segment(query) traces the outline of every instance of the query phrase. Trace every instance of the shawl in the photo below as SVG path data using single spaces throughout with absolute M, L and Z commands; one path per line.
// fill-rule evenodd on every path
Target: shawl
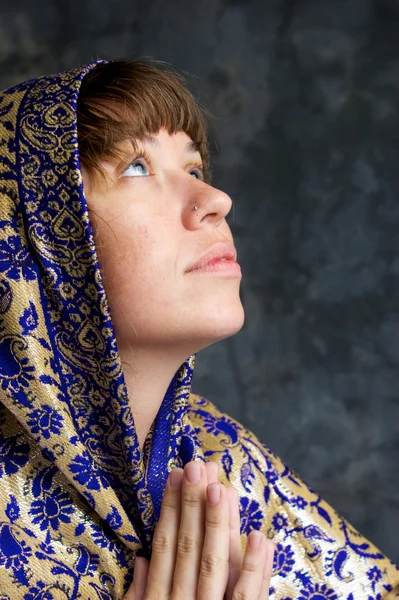
M 220 482 L 235 486 L 239 492 L 243 549 L 250 529 L 260 529 L 277 544 L 270 596 L 274 600 L 375 600 L 399 597 L 399 570 L 341 517 L 250 432 L 202 397 L 190 392 L 195 357 L 188 358 L 172 380 L 145 443 L 144 452 L 140 452 L 114 332 L 100 272 L 83 187 L 79 159 L 75 107 L 82 78 L 97 62 L 74 70 L 25 82 L 0 93 L 0 600 L 122 599 L 132 579 L 135 555 L 151 556 L 151 540 L 159 515 L 166 480 L 170 470 L 193 459 L 220 463 Z

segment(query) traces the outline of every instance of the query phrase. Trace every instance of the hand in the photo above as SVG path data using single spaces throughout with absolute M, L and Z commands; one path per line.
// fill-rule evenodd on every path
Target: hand
M 237 490 L 218 483 L 218 464 L 193 461 L 181 469 L 175 469 L 169 476 L 163 500 L 159 522 L 154 533 L 151 562 L 141 557 L 136 558 L 133 582 L 123 600 L 267 600 L 273 560 L 274 545 L 260 532 L 250 532 L 244 557 L 242 557 L 240 534 L 240 521 Z M 199 481 L 193 480 L 196 472 L 200 477 Z M 219 494 L 220 500 L 215 503 Z

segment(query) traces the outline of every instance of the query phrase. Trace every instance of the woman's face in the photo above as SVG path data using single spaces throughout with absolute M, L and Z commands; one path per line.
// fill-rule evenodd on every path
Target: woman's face
M 236 333 L 242 326 L 244 317 L 239 291 L 241 272 L 236 263 L 220 259 L 211 266 L 189 271 L 212 247 L 228 259 L 233 237 L 225 219 L 232 205 L 230 197 L 202 181 L 200 154 L 192 148 L 191 139 L 183 132 L 171 135 L 163 129 L 158 134 L 139 144 L 145 156 L 139 157 L 138 152 L 131 151 L 131 163 L 121 174 L 116 164 L 102 163 L 110 182 L 93 181 L 83 172 L 86 195 L 95 237 L 101 271 L 114 326 L 119 345 L 149 349 L 153 347 L 181 349 L 183 360 L 189 355 L 214 342 Z

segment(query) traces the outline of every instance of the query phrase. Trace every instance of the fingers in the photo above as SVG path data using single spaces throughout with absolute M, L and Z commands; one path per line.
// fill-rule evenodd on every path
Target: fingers
M 240 575 L 242 567 L 242 552 L 240 532 L 240 524 L 239 501 L 237 490 L 232 487 L 226 488 L 229 504 L 230 530 L 229 549 L 229 575 L 225 598 L 225 600 L 231 600 L 233 596 L 233 592 Z
M 198 461 L 192 461 L 185 466 L 182 490 L 182 502 L 180 528 L 177 537 L 177 548 L 175 570 L 173 581 L 173 592 L 176 597 L 188 599 L 195 598 L 200 568 L 200 563 L 205 531 L 205 515 L 207 474 L 205 465 Z
M 227 488 L 219 483 L 213 483 L 207 487 L 206 526 L 205 537 L 202 551 L 200 572 L 198 583 L 198 600 L 219 599 L 223 599 L 228 578 L 229 544 L 229 509 L 227 493 Z
M 275 548 L 275 544 L 270 540 L 265 540 L 266 546 L 266 556 L 265 561 L 262 578 L 262 582 L 259 600 L 268 600 L 269 596 L 269 592 L 270 582 L 272 574 L 273 563 Z
M 245 555 L 242 559 L 240 532 L 239 498 L 236 490 L 218 483 L 218 465 L 214 463 L 204 463 L 192 461 L 183 469 L 176 469 L 170 474 L 163 499 L 160 518 L 153 539 L 151 563 L 141 557 L 136 558 L 134 580 L 123 600 L 143 600 L 147 598 L 167 598 L 172 597 L 187 600 L 207 600 L 211 598 L 229 600 L 268 600 L 273 561 L 274 544 L 258 531 L 253 531 L 249 534 Z
M 258 531 L 253 530 L 249 535 L 246 550 L 244 556 L 241 574 L 234 590 L 233 595 L 233 600 L 237 599 L 244 600 L 259 600 L 263 582 L 263 576 L 264 568 L 268 546 L 264 534 Z
M 143 600 L 146 589 L 147 579 L 149 566 L 149 562 L 143 557 L 136 557 L 134 567 L 134 574 L 133 581 L 128 591 L 122 600 Z
M 194 597 L 199 575 L 201 553 L 204 536 L 204 524 L 206 489 L 208 478 L 212 481 L 217 481 L 218 475 L 218 465 L 214 463 L 191 462 L 186 465 L 184 470 L 176 468 L 169 476 L 162 504 L 159 522 L 155 530 L 152 547 L 152 556 L 148 573 L 146 593 L 152 597 L 169 597 L 174 589 L 182 597 L 186 598 Z M 194 479 L 196 471 L 200 476 L 199 482 Z M 132 600 L 139 600 L 139 596 L 132 596 Z M 138 583 L 134 583 L 134 589 L 138 588 Z
M 207 479 L 208 485 L 210 484 L 218 481 L 218 477 L 219 467 L 218 463 L 210 462 L 208 462 L 204 464 L 206 469 L 207 475 Z
M 172 471 L 168 479 L 161 508 L 160 518 L 154 533 L 152 548 L 152 555 L 148 574 L 148 578 L 146 592 L 153 597 L 169 597 L 172 591 L 173 583 L 173 575 L 177 549 L 177 540 L 181 515 L 181 490 L 183 482 L 183 470 L 178 468 Z

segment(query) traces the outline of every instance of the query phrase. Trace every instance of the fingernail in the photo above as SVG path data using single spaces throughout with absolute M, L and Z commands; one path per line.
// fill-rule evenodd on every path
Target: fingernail
M 185 468 L 185 470 L 184 470 L 186 478 L 189 483 L 195 484 L 199 482 L 201 478 L 201 468 L 199 463 L 197 462 L 190 462 Z
M 215 505 L 219 502 L 221 493 L 220 489 L 220 485 L 217 483 L 211 483 L 207 488 L 207 495 L 208 501 L 210 505 Z
M 259 548 L 261 542 L 262 534 L 258 531 L 252 530 L 249 536 L 249 542 L 250 548 L 255 549 Z
M 175 489 L 176 488 L 180 488 L 182 484 L 183 477 L 183 473 L 182 469 L 178 468 L 176 468 L 171 471 L 169 478 L 170 487 Z

